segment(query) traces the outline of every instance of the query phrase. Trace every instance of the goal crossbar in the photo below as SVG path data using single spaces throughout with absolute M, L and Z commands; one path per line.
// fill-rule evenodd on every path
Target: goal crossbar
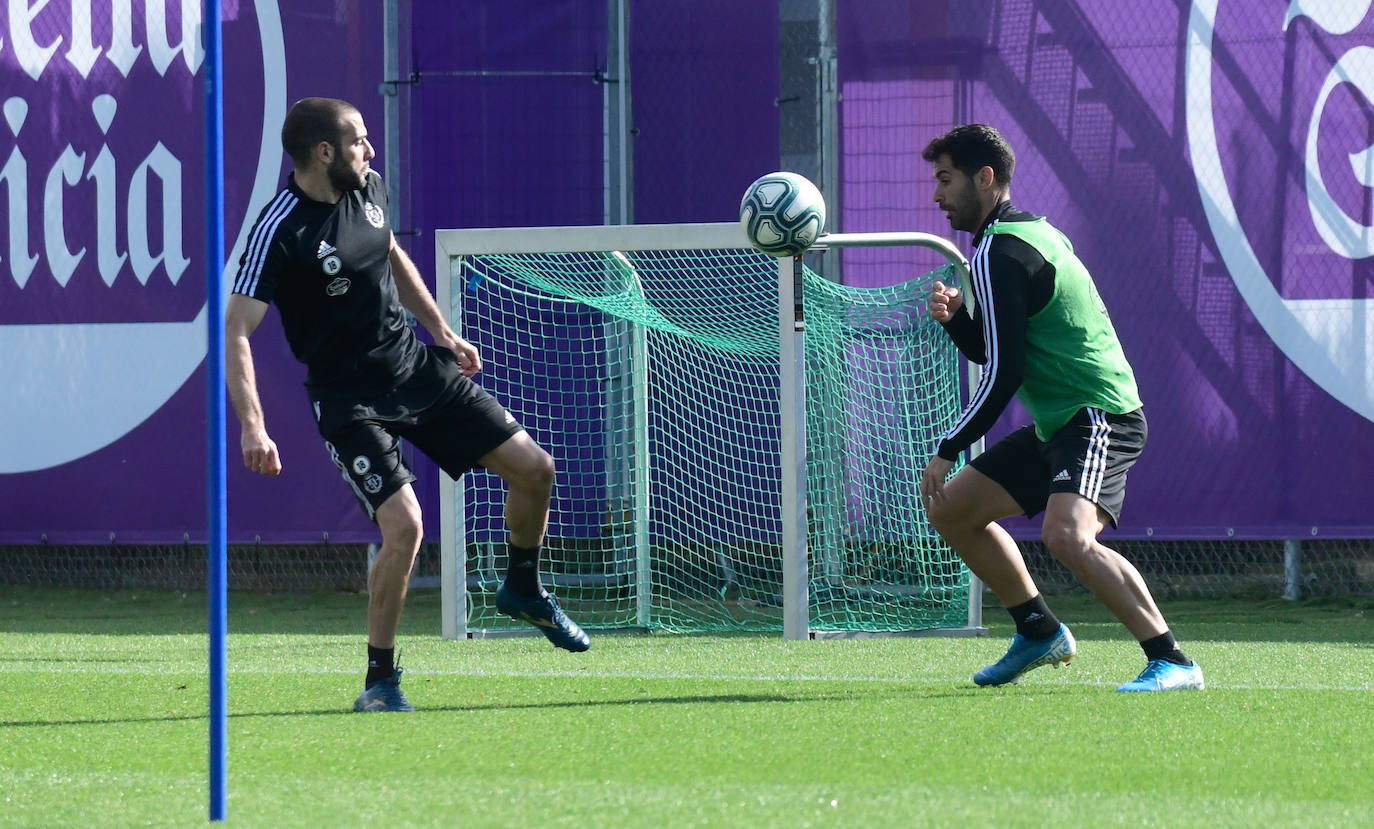
M 633 258 L 706 252 L 754 256 L 738 223 L 714 223 L 437 230 L 436 235 L 436 298 L 459 334 L 475 341 L 484 323 L 466 318 L 476 284 L 498 281 L 487 262 L 518 263 L 525 257 L 589 255 L 601 257 L 601 267 L 616 278 L 605 282 L 618 290 L 616 301 L 650 302 Z M 808 548 L 808 499 L 806 331 L 801 285 L 806 272 L 800 259 L 780 258 L 776 261 L 776 356 L 780 533 L 782 633 L 790 639 L 876 635 L 874 631 L 815 627 L 811 604 L 828 600 L 833 589 L 850 600 L 905 600 L 933 592 L 928 588 L 859 584 L 838 565 L 824 565 L 836 573 L 819 583 L 815 557 Z M 633 561 L 592 574 L 555 573 L 545 577 L 550 586 L 604 586 L 615 582 L 636 595 L 632 621 L 615 626 L 652 629 L 655 610 L 650 604 L 653 545 L 664 543 L 649 530 L 648 465 L 641 456 L 647 451 L 649 413 L 642 387 L 647 366 L 643 326 L 633 325 L 616 368 L 635 382 L 626 384 L 623 419 L 633 424 L 621 451 L 639 455 L 626 462 L 625 480 L 635 482 L 625 511 L 637 513 L 633 528 L 624 536 L 635 549 Z M 465 488 L 441 473 L 441 580 L 444 638 L 471 638 L 509 633 L 502 622 L 473 622 L 468 591 L 490 589 L 499 545 L 467 537 L 471 506 Z M 865 247 L 921 246 L 938 252 L 961 283 L 967 284 L 968 262 L 948 240 L 924 233 L 857 233 L 822 235 L 813 250 Z M 967 611 L 960 624 L 886 634 L 967 634 L 981 631 L 981 586 L 964 570 Z M 559 273 L 555 265 L 550 278 L 511 282 L 511 295 L 540 296 L 557 292 Z M 714 553 L 731 579 L 730 550 Z M 485 564 L 477 574 L 467 572 L 473 550 Z M 901 546 L 902 539 L 879 538 L 872 543 Z M 811 595 L 810 584 L 820 584 L 825 596 Z M 678 326 L 665 322 L 661 330 L 671 331 Z

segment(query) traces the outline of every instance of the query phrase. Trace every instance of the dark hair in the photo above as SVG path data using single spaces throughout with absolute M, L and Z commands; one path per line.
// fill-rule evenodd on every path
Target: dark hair
M 292 106 L 284 121 L 281 134 L 283 148 L 297 166 L 303 166 L 309 162 L 313 148 L 322 140 L 339 147 L 345 119 L 359 112 L 351 103 L 337 99 L 313 97 L 300 100 Z
M 982 124 L 969 124 L 959 126 L 932 140 L 921 153 L 926 162 L 934 162 L 940 155 L 949 155 L 953 167 L 972 178 L 983 167 L 991 167 L 995 182 L 1002 187 L 1010 186 L 1015 164 L 1015 155 L 1009 143 L 1002 134 L 992 127 Z

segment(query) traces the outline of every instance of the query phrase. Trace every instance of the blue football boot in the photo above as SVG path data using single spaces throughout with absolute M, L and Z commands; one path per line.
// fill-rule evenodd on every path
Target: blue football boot
M 973 679 L 978 686 L 995 686 L 1016 682 L 1023 673 L 1048 664 L 1057 668 L 1060 664 L 1068 664 L 1076 653 L 1076 642 L 1069 629 L 1061 623 L 1057 632 L 1051 637 L 1041 640 L 1028 639 L 1019 634 L 1015 634 L 1010 648 L 999 661 L 979 671 Z
M 1150 660 L 1141 674 L 1133 681 L 1118 687 L 1117 692 L 1148 692 L 1182 690 L 1203 690 L 1205 686 L 1202 672 L 1195 660 L 1188 665 L 1182 665 L 1164 660 Z
M 553 596 L 541 588 L 538 595 L 526 597 L 513 592 L 503 583 L 498 589 L 496 595 L 496 607 L 501 613 L 536 626 L 556 646 L 574 652 L 587 651 L 590 646 L 590 637 L 563 612 Z
M 412 712 L 416 710 L 407 700 L 399 686 L 402 673 L 401 668 L 396 668 L 392 677 L 370 683 L 355 701 L 354 712 Z

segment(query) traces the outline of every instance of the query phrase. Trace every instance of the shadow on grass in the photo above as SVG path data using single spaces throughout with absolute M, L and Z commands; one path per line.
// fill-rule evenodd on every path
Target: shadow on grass
M 570 700 L 538 702 L 424 706 L 417 713 L 454 713 L 535 709 L 585 708 L 615 706 L 778 703 L 815 701 L 835 697 L 822 695 L 750 694 L 715 694 L 596 700 Z M 0 729 L 57 726 L 147 723 L 189 721 L 208 721 L 208 715 L 172 715 L 165 716 L 0 722 Z M 236 712 L 228 714 L 229 719 L 251 719 L 308 716 L 339 716 L 356 714 L 350 709 L 328 709 L 252 712 Z
M 714 694 L 651 696 L 597 700 L 570 700 L 459 705 L 423 705 L 416 714 L 453 713 L 470 713 L 491 711 L 546 710 L 577 708 L 630 707 L 650 705 L 760 704 L 834 702 L 852 698 L 849 694 L 822 693 Z M 96 718 L 63 720 L 0 721 L 0 730 L 57 726 L 122 725 L 141 723 L 208 721 L 208 714 Z M 914 694 L 922 700 L 957 699 L 993 701 L 1005 699 L 1003 689 L 983 689 L 970 685 L 958 687 L 912 691 L 893 688 L 864 693 L 865 699 L 886 698 L 908 702 Z M 347 716 L 357 713 L 348 709 L 329 708 L 323 709 L 246 712 L 232 712 L 227 715 L 232 720 L 248 720 L 290 717 Z M 1035 696 L 1066 695 L 1081 693 L 1081 688 L 1047 686 L 1035 689 Z

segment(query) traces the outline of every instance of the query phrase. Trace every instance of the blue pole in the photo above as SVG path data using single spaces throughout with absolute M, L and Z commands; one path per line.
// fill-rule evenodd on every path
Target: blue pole
M 209 686 L 209 820 L 226 820 L 227 771 L 227 532 L 227 513 L 225 443 L 225 370 L 223 186 L 223 86 L 221 0 L 206 0 L 204 13 L 205 53 L 206 224 L 207 304 L 208 335 L 207 350 L 208 499 Z

